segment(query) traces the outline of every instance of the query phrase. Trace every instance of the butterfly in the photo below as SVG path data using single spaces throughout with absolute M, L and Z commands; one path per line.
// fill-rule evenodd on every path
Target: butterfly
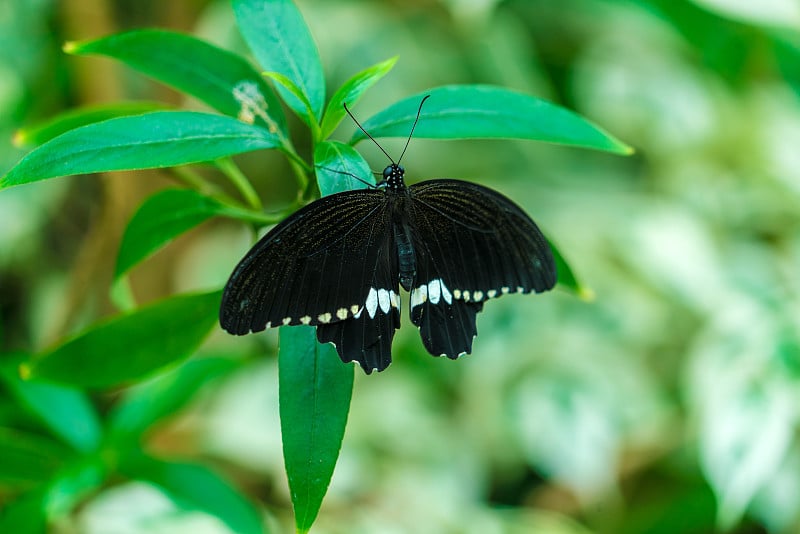
M 406 186 L 401 162 L 405 149 L 396 163 L 387 166 L 377 186 L 327 195 L 303 207 L 270 230 L 238 263 L 224 289 L 220 310 L 220 324 L 228 333 L 240 335 L 280 326 L 316 325 L 319 343 L 332 342 L 343 362 L 357 361 L 367 374 L 386 369 L 390 365 L 392 340 L 400 325 L 401 305 L 400 286 L 409 293 L 410 320 L 419 329 L 423 344 L 430 354 L 455 359 L 470 352 L 477 332 L 476 317 L 487 300 L 511 293 L 544 292 L 554 287 L 557 277 L 554 258 L 548 243 L 532 219 L 515 203 L 498 192 L 474 183 L 451 179 L 434 179 Z

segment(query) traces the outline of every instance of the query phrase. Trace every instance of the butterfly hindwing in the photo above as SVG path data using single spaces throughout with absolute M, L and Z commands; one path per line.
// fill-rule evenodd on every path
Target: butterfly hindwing
M 468 302 L 455 298 L 431 267 L 431 262 L 426 262 L 418 272 L 429 282 L 419 284 L 412 288 L 411 297 L 411 322 L 419 327 L 423 344 L 429 353 L 436 356 L 445 356 L 454 359 L 465 353 L 471 352 L 473 338 L 477 335 L 476 316 L 483 308 L 483 302 Z
M 369 281 L 369 285 L 363 307 L 355 316 L 344 321 L 318 325 L 317 336 L 320 342 L 332 342 L 336 347 L 341 359 L 346 362 L 356 360 L 368 375 L 374 370 L 383 371 L 391 362 L 391 346 L 395 331 L 400 327 L 400 303 L 397 260 L 390 233 L 386 231 L 383 244 L 379 247 L 377 256 L 371 255 L 364 259 Z
M 454 358 L 471 351 L 472 341 L 477 332 L 475 320 L 486 299 L 514 292 L 541 292 L 553 287 L 556 280 L 555 264 L 549 245 L 533 221 L 513 202 L 499 193 L 476 184 L 455 180 L 433 180 L 413 185 L 409 188 L 412 199 L 408 222 L 414 238 L 417 271 L 410 299 L 411 321 L 419 327 L 424 344 L 430 353 Z

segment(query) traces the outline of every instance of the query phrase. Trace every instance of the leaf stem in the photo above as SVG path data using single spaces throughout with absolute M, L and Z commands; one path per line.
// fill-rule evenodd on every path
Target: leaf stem
M 247 178 L 241 171 L 231 158 L 222 158 L 216 162 L 218 167 L 230 180 L 240 193 L 245 200 L 248 206 L 256 210 L 261 210 L 263 206 L 257 194 Z
M 219 201 L 231 206 L 242 207 L 242 203 L 226 194 L 218 187 L 207 180 L 189 167 L 181 166 L 169 168 L 171 172 L 178 181 L 203 194 L 213 197 Z

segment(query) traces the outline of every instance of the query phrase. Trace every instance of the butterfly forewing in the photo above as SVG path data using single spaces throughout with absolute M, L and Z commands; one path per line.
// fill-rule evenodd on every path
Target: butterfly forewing
M 301 209 L 268 232 L 238 264 L 224 290 L 220 312 L 220 323 L 225 330 L 234 334 L 244 334 L 282 325 L 310 324 L 315 325 L 332 323 L 354 317 L 365 305 L 374 274 L 369 268 L 383 252 L 390 223 L 384 193 L 376 190 L 358 190 L 327 196 Z
M 553 287 L 556 280 L 555 264 L 547 242 L 533 221 L 509 199 L 494 191 L 472 183 L 455 180 L 432 180 L 411 186 L 408 222 L 415 240 L 417 272 L 410 299 L 411 321 L 419 327 L 426 348 L 434 355 L 446 355 L 452 358 L 471 351 L 472 340 L 476 333 L 475 317 L 487 299 L 514 292 L 541 292 Z

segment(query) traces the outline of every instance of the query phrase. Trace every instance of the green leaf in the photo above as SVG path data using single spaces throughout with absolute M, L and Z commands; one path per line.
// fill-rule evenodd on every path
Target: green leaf
M 728 532 L 738 525 L 757 496 L 768 488 L 785 469 L 796 440 L 796 429 L 800 420 L 797 404 L 798 383 L 780 359 L 784 313 L 760 293 L 752 293 L 755 299 L 745 297 L 736 301 L 736 306 L 722 306 L 694 337 L 688 357 L 691 363 L 684 388 L 689 414 L 696 422 L 700 469 L 715 494 L 718 532 Z
M 792 388 L 782 388 L 776 384 L 768 384 L 760 390 L 756 387 L 742 392 L 742 397 L 733 399 L 727 413 L 716 414 L 722 420 L 705 423 L 700 440 L 701 459 L 705 473 L 717 496 L 717 520 L 721 530 L 730 530 L 739 522 L 756 493 L 780 470 L 782 460 L 790 448 L 793 437 L 792 429 L 797 426 L 796 401 Z M 712 436 L 711 433 L 727 431 L 719 436 Z
M 191 355 L 216 323 L 221 292 L 215 292 L 175 296 L 129 313 L 120 315 L 96 324 L 83 333 L 30 361 L 23 369 L 24 375 L 87 387 L 108 387 L 134 381 Z
M 267 222 L 261 213 L 226 205 L 212 198 L 193 190 L 172 189 L 159 192 L 146 199 L 134 215 L 126 228 L 121 244 L 115 271 L 115 278 L 119 278 L 135 265 L 184 232 L 215 216 L 225 216 L 249 222 L 263 223 Z
M 122 117 L 84 126 L 60 135 L 29 153 L 0 180 L 0 189 L 60 176 L 107 171 L 158 168 L 208 161 L 238 153 L 281 146 L 278 136 L 263 128 L 246 124 L 230 117 L 194 112 L 171 112 L 167 111 L 128 117 Z
M 16 363 L 7 365 L 0 369 L 0 373 L 8 390 L 18 399 L 19 403 L 35 415 L 57 436 L 76 450 L 85 453 L 95 450 L 99 447 L 102 437 L 102 428 L 96 411 L 86 396 L 78 390 L 54 384 L 20 380 Z
M 47 518 L 57 520 L 69 515 L 80 502 L 89 495 L 99 490 L 107 478 L 108 472 L 102 457 L 98 455 L 82 459 L 69 465 L 58 473 L 48 485 L 44 502 L 45 511 Z
M 325 81 L 318 51 L 309 30 L 297 8 L 291 0 L 233 0 L 233 6 L 238 25 L 243 36 L 249 47 L 264 70 L 278 72 L 290 79 L 302 92 L 310 103 L 316 121 L 320 119 L 325 99 Z M 305 106 L 293 94 L 279 86 L 278 92 L 290 108 L 302 116 Z
M 312 131 L 314 139 L 319 139 L 320 133 L 319 126 L 313 109 L 311 104 L 298 86 L 288 77 L 278 72 L 266 72 L 263 74 L 279 84 L 278 87 L 282 87 L 297 99 L 302 106 L 301 109 L 295 109 L 300 119 L 307 124 Z
M 63 463 L 65 457 L 69 457 L 69 451 L 54 441 L 20 431 L 0 427 L 0 487 L 7 485 L 12 485 L 18 489 L 43 483 L 50 479 Z
M 633 149 L 588 121 L 566 109 L 536 97 L 497 87 L 481 85 L 455 85 L 435 88 L 407 98 L 378 113 L 362 124 L 373 137 L 405 137 L 409 135 L 421 101 L 426 94 L 431 97 L 424 105 L 413 136 L 417 137 L 443 139 L 462 138 L 517 138 L 543 141 L 589 148 L 623 154 L 630 154 Z M 357 129 L 349 142 L 353 144 L 367 137 Z
M 40 488 L 27 493 L 13 501 L 5 501 L 0 509 L 0 532 L 35 534 L 46 534 L 47 530 L 45 516 L 43 512 L 44 506 L 44 489 Z
M 387 60 L 372 66 L 358 73 L 345 82 L 334 94 L 327 106 L 321 125 L 321 139 L 327 138 L 335 129 L 346 114 L 343 104 L 347 104 L 351 108 L 355 106 L 362 94 L 389 72 L 399 58 L 396 56 Z
M 548 241 L 555 260 L 557 272 L 557 282 L 561 285 L 577 294 L 581 299 L 589 301 L 594 299 L 594 293 L 592 289 L 582 284 L 577 278 L 572 269 L 557 247 L 549 240 Z
M 173 415 L 192 398 L 204 384 L 234 369 L 238 363 L 228 358 L 204 358 L 189 360 L 175 369 L 128 389 L 122 401 L 116 404 L 109 415 L 109 432 L 126 444 L 133 436 L 137 437 L 162 418 Z
M 719 16 L 749 25 L 762 26 L 769 29 L 776 28 L 797 32 L 800 28 L 800 6 L 795 0 L 772 1 L 767 9 L 754 9 L 753 4 L 745 2 L 722 2 L 715 0 L 692 0 L 693 3 Z
M 774 377 L 774 382 L 770 382 L 731 385 L 720 380 L 719 386 L 727 390 L 726 405 L 718 408 L 710 401 L 707 410 L 706 419 L 702 421 L 702 430 L 699 437 L 700 459 L 703 470 L 717 497 L 717 520 L 720 531 L 729 531 L 740 521 L 754 497 L 778 472 L 794 438 L 793 430 L 798 422 L 795 385 Z
M 307 532 L 313 524 L 333 473 L 345 430 L 354 377 L 354 367 L 342 363 L 332 345 L 317 343 L 314 327 L 293 326 L 280 328 L 279 375 L 280 412 L 284 457 L 294 509 L 296 526 L 298 532 Z
M 120 469 L 131 477 L 150 480 L 161 487 L 175 499 L 178 505 L 190 510 L 199 510 L 218 517 L 234 532 L 241 534 L 260 534 L 266 530 L 258 510 L 241 494 L 225 480 L 207 467 L 200 465 L 162 461 L 139 454 L 123 457 Z
M 114 280 L 109 291 L 109 298 L 119 311 L 133 311 L 137 306 L 136 300 L 131 287 L 129 277 L 123 276 Z
M 772 45 L 775 61 L 783 79 L 790 85 L 796 95 L 800 95 L 800 67 L 800 39 L 797 38 L 797 32 L 791 32 L 781 33 L 775 32 L 772 36 Z
M 158 80 L 198 99 L 224 114 L 232 116 L 251 124 L 258 121 L 275 133 L 279 131 L 286 135 L 286 122 L 280 103 L 269 86 L 252 66 L 240 56 L 190 36 L 162 30 L 146 29 L 117 34 L 91 41 L 67 43 L 65 50 L 69 53 L 81 55 L 98 54 L 114 58 Z
M 20 129 L 15 133 L 14 144 L 19 147 L 28 146 L 38 146 L 70 130 L 90 124 L 118 117 L 134 115 L 166 109 L 165 103 L 144 102 L 122 102 L 79 108 L 67 111 L 51 119 L 27 128 Z
M 324 196 L 343 191 L 366 188 L 367 184 L 375 184 L 374 177 L 367 163 L 357 151 L 349 145 L 334 141 L 324 141 L 317 144 L 314 153 L 314 163 L 316 170 L 317 179 L 321 195 Z M 354 176 L 361 178 L 361 180 L 357 180 Z

